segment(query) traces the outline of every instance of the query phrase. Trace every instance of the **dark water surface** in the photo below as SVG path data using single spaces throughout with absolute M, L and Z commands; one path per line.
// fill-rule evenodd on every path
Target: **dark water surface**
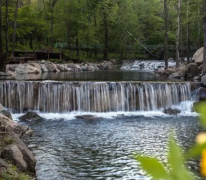
M 140 169 L 137 162 L 132 159 L 132 153 L 139 152 L 156 156 L 164 161 L 165 159 L 167 149 L 166 147 L 169 135 L 172 128 L 176 132 L 179 142 L 186 148 L 193 142 L 196 135 L 199 131 L 199 127 L 196 117 L 185 117 L 181 116 L 165 117 L 150 117 L 139 116 L 135 117 L 120 117 L 113 119 L 85 120 L 78 119 L 72 120 L 65 120 L 61 119 L 57 120 L 52 119 L 43 121 L 37 124 L 30 125 L 31 128 L 35 130 L 35 135 L 31 138 L 28 141 L 30 147 L 36 155 L 37 161 L 37 174 L 38 180 L 114 180 L 118 179 L 125 180 L 144 180 L 148 179 Z
M 2 80 L 8 79 L 25 80 L 54 80 L 81 81 L 153 81 L 166 80 L 165 78 L 159 77 L 151 72 L 139 71 L 128 71 L 112 70 L 110 71 L 104 71 L 84 72 L 67 72 L 53 73 L 31 74 L 19 74 L 15 77 L 17 78 L 6 77 L 0 76 L 1 81 Z

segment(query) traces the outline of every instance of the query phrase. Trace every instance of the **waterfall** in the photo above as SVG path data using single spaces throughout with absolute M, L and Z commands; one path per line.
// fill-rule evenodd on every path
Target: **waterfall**
M 162 71 L 165 67 L 165 62 L 162 60 L 142 60 L 144 61 L 138 60 L 134 60 L 136 61 L 124 61 L 123 63 L 123 67 L 122 65 L 121 70 L 137 70 L 150 71 L 154 71 L 160 69 L 162 69 Z M 175 61 L 171 60 L 168 62 L 168 66 L 171 67 L 175 66 L 176 65 Z
M 152 111 L 164 108 L 168 108 L 173 105 L 177 105 L 183 101 L 191 100 L 191 83 L 168 83 L 130 82 L 67 82 L 45 81 L 41 82 L 37 81 L 30 82 L 12 81 L 2 81 L 0 84 L 0 101 L 4 106 L 8 108 L 13 112 L 21 113 L 30 110 L 36 110 L 42 112 L 62 113 L 75 111 L 84 112 L 107 112 L 130 111 Z

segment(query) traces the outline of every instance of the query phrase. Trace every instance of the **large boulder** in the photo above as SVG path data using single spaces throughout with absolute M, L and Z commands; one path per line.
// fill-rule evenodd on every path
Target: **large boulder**
M 68 65 L 65 64 L 58 64 L 56 65 L 58 69 L 62 72 L 74 71 L 70 68 L 66 66 Z
M 199 101 L 206 101 L 206 88 L 201 87 L 201 88 L 198 89 L 199 95 Z
M 15 131 L 16 135 L 17 133 L 20 138 L 25 137 L 30 137 L 33 133 L 33 132 L 28 126 L 16 125 L 14 129 L 14 133 Z
M 206 87 L 206 75 L 205 75 L 201 77 L 201 83 L 205 85 Z
M 41 74 L 42 72 L 41 67 L 39 63 L 29 63 L 29 65 L 38 69 Z
M 169 109 L 165 109 L 164 108 L 163 113 L 171 115 L 176 115 L 180 113 L 180 110 L 176 109 L 168 108 Z
M 0 112 L 4 110 L 4 108 L 0 102 Z
M 97 66 L 91 63 L 87 63 L 88 72 L 89 71 L 93 71 L 98 70 Z
M 55 64 L 51 63 L 52 62 L 48 62 L 44 64 L 46 67 L 47 70 L 48 68 L 48 72 L 60 72 L 60 71 Z M 42 67 L 42 66 L 41 65 L 41 67 Z
M 43 118 L 40 116 L 35 112 L 27 112 L 26 114 L 18 118 L 22 121 L 33 122 L 34 122 L 42 120 Z
M 74 65 L 77 70 L 81 70 L 81 66 L 78 64 L 74 64 Z M 71 63 L 69 66 L 71 67 Z
M 195 63 L 191 63 L 187 65 L 185 72 L 185 77 L 186 79 L 190 79 L 194 77 L 198 76 L 199 72 L 198 67 Z
M 0 124 L 10 130 L 12 130 L 16 127 L 17 123 L 7 117 L 0 113 Z
M 16 167 L 21 171 L 26 171 L 27 169 L 27 165 L 23 157 L 23 155 L 21 151 L 19 149 L 15 144 L 10 144 L 12 145 L 9 145 L 4 148 L 2 153 L 2 157 L 8 160 L 9 161 L 13 162 Z
M 204 47 L 201 47 L 201 48 L 197 50 L 193 56 L 193 58 L 195 61 L 195 63 L 200 64 L 204 63 L 203 62 L 203 55 Z
M 45 63 L 41 63 L 40 65 L 42 72 L 48 72 L 49 71 Z
M 14 141 L 13 144 L 15 144 L 21 152 L 23 156 L 23 158 L 27 165 L 27 170 L 32 171 L 30 172 L 35 172 L 36 160 L 33 154 L 32 153 L 24 143 L 19 137 L 16 133 L 11 131 L 9 134 L 9 137 Z
M 170 75 L 169 76 L 170 79 L 180 79 L 184 77 L 184 73 L 182 71 L 178 71 L 178 72 L 173 73 Z
M 7 64 L 6 67 L 6 71 L 10 71 L 15 72 L 15 70 L 18 65 L 14 64 Z
M 19 64 L 16 68 L 15 70 L 16 74 L 36 74 L 41 73 L 41 70 L 38 68 L 34 66 L 32 66 L 28 64 Z
M 7 72 L 0 72 L 0 76 L 11 76 L 11 74 Z
M 77 119 L 81 119 L 90 120 L 98 120 L 99 118 L 92 115 L 83 115 L 79 116 L 76 116 Z
M 10 112 L 6 110 L 2 110 L 1 112 L 0 110 L 0 113 L 12 120 L 13 120 L 12 116 Z

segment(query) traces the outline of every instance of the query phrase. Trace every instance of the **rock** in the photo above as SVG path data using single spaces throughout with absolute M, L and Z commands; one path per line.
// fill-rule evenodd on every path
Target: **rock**
M 204 47 L 201 47 L 201 48 L 197 50 L 193 56 L 193 60 L 194 59 L 196 64 L 202 64 L 203 62 L 203 53 Z
M 78 64 L 74 64 L 75 68 L 79 70 L 81 69 L 81 66 Z M 71 66 L 71 65 L 70 64 L 70 66 Z
M 201 82 L 202 84 L 206 85 L 206 75 L 205 75 L 201 77 Z
M 45 66 L 49 73 L 50 72 L 60 72 L 60 71 L 55 64 L 54 64 L 50 62 L 44 64 Z M 42 66 L 41 65 L 41 67 L 42 67 Z
M 39 63 L 30 63 L 29 65 L 38 69 L 40 74 L 41 73 L 42 73 L 41 67 Z
M 206 101 L 206 88 L 200 87 L 198 90 L 199 97 L 199 101 Z
M 202 63 L 199 67 L 198 65 L 198 70 L 201 71 L 202 71 L 202 70 L 204 66 Z
M 32 153 L 27 147 L 24 143 L 19 137 L 16 133 L 12 132 L 11 131 L 9 135 L 10 137 L 10 138 L 14 140 L 14 143 L 19 149 L 23 155 L 23 158 L 27 165 L 27 169 L 32 172 L 36 172 L 35 171 L 36 160 Z
M 0 159 L 0 174 L 5 173 L 8 168 L 9 168 L 9 165 L 2 159 Z
M 0 112 L 4 110 L 4 108 L 0 102 Z
M 169 74 L 169 78 L 174 79 L 182 79 L 180 78 L 184 77 L 184 73 L 181 71 L 173 73 L 170 75 Z
M 13 130 L 17 124 L 17 123 L 7 117 L 0 113 L 0 124 L 6 127 L 8 131 L 9 130 Z
M 40 63 L 43 64 L 47 62 L 45 60 L 41 60 Z
M 94 65 L 90 63 L 87 63 L 87 70 L 90 71 L 95 71 L 96 69 Z
M 116 59 L 109 59 L 110 62 L 115 63 L 117 62 Z
M 199 77 L 197 76 L 193 78 L 193 81 L 199 81 Z
M 56 64 L 52 63 L 53 66 L 55 70 L 54 72 L 60 72 L 60 70 L 58 69 Z
M 10 76 L 12 75 L 7 72 L 6 73 L 4 72 L 0 72 L 0 76 Z
M 70 68 L 66 66 L 68 65 L 57 64 L 57 68 L 62 72 L 66 71 L 66 72 L 70 71 L 74 71 Z
M 33 133 L 33 131 L 27 126 L 18 125 L 16 126 L 15 127 L 14 132 L 19 135 L 20 138 L 24 137 L 28 137 L 32 135 Z
M 204 63 L 202 66 L 202 69 L 199 68 L 199 69 L 201 72 L 200 76 L 202 77 L 203 76 L 206 74 L 206 65 Z M 200 67 L 200 66 L 199 65 L 199 67 Z
M 169 69 L 167 69 L 165 70 L 161 73 L 165 76 L 169 76 L 174 72 Z
M 198 76 L 199 70 L 198 71 L 198 67 L 195 63 L 191 63 L 187 65 L 185 72 L 185 78 L 188 79 L 192 78 L 196 76 Z
M 23 155 L 21 151 L 19 149 L 15 144 L 12 144 L 7 146 L 3 149 L 2 153 L 2 157 L 8 160 L 9 161 L 13 162 L 16 167 L 17 165 L 17 168 L 21 171 L 26 171 L 27 169 L 27 165 L 25 161 L 24 160 Z
M 42 120 L 43 118 L 40 116 L 35 112 L 27 112 L 26 114 L 18 118 L 22 121 L 33 122 Z
M 16 66 L 18 65 L 13 64 L 10 64 L 6 65 L 6 71 L 10 71 L 15 72 Z
M 41 63 L 40 65 L 42 72 L 48 72 L 49 70 L 48 71 L 47 67 L 45 63 Z
M 81 116 L 77 116 L 75 117 L 79 119 L 92 120 L 97 120 L 99 118 L 92 115 L 83 115 Z
M 2 110 L 1 112 L 0 110 L 0 113 L 12 120 L 13 120 L 12 116 L 10 112 L 6 110 Z
M 85 65 L 86 66 L 82 66 L 81 69 L 84 71 L 88 71 L 88 67 Z
M 9 76 L 11 76 L 15 77 L 16 75 L 13 71 L 9 71 L 8 69 L 7 73 L 11 75 Z
M 15 70 L 16 74 L 25 74 L 23 73 L 28 74 L 37 74 L 42 72 L 37 68 L 28 64 L 19 64 L 16 68 Z
M 164 108 L 163 113 L 171 115 L 176 115 L 180 113 L 181 111 L 177 109 L 167 108 L 169 109 L 165 109 Z

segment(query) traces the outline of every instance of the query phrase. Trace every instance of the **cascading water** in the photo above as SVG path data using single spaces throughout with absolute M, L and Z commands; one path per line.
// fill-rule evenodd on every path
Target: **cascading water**
M 46 81 L 40 82 L 36 81 L 31 82 L 11 81 L 0 82 L 0 101 L 4 106 L 8 108 L 13 112 L 17 112 L 21 113 L 30 110 L 36 110 L 42 112 L 63 113 L 75 111 L 84 112 L 114 112 L 123 111 L 127 112 L 132 111 L 152 111 L 177 105 L 184 101 L 191 100 L 191 83 L 152 83 L 146 82 L 142 83 L 138 82 L 68 82 Z
M 165 67 L 165 63 L 164 61 L 160 61 L 159 59 L 159 61 L 155 60 L 151 61 L 152 60 L 148 61 L 149 60 L 145 61 L 138 60 L 134 61 L 124 61 L 122 66 L 121 69 L 122 70 L 137 70 L 150 71 L 154 71 L 160 69 L 164 69 Z M 175 61 L 169 61 L 168 63 L 169 67 L 172 67 L 176 65 Z

